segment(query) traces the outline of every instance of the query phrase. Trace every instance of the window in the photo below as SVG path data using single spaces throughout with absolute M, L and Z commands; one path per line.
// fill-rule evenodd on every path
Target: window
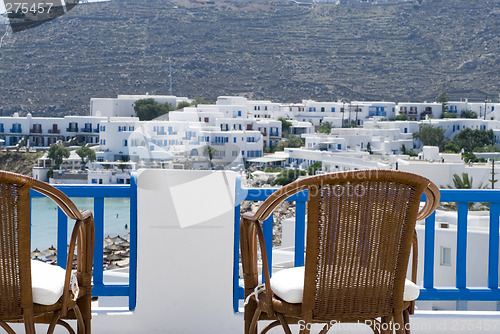
M 241 111 L 238 111 L 238 116 L 241 116 Z
M 321 107 L 321 112 L 325 112 L 325 107 Z
M 236 137 L 234 137 L 233 140 L 234 143 L 236 143 Z
M 443 266 L 451 266 L 451 248 L 441 246 L 440 259 L 440 265 Z
M 332 107 L 331 110 L 331 112 L 335 112 L 335 107 Z
M 128 143 L 127 144 L 127 140 L 126 138 L 123 142 L 123 146 L 125 146 L 126 147 Z

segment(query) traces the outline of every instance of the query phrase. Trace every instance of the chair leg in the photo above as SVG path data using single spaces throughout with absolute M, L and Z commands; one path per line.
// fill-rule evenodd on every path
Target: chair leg
M 249 330 L 249 334 L 257 334 L 257 328 L 258 320 L 262 312 L 261 313 L 260 309 L 257 309 L 255 312 L 250 325 Z
M 73 310 L 74 310 L 77 320 L 77 326 L 78 334 L 86 334 L 86 327 L 85 320 L 82 315 L 82 313 L 79 308 L 76 304 Z
M 13 330 L 8 324 L 1 320 L 0 321 L 0 327 L 1 327 L 9 334 L 16 334 Z
M 368 324 L 368 325 L 372 330 L 374 334 L 379 334 L 381 333 L 380 330 L 382 327 L 382 322 L 380 322 L 376 319 L 372 319 Z M 366 325 L 366 322 L 365 323 Z
M 320 334 L 325 334 L 329 331 L 330 327 L 330 324 L 326 323 L 328 324 L 325 324 L 325 325 L 319 333 Z
M 78 331 L 80 334 L 80 327 L 81 325 L 83 330 L 81 333 L 87 334 L 91 334 L 91 296 L 90 294 L 86 294 L 78 299 L 77 306 L 75 309 L 75 313 L 76 311 L 77 307 L 80 313 L 81 311 L 81 316 L 83 320 L 83 324 L 78 323 Z
M 273 328 L 280 325 L 280 324 L 279 320 L 276 320 L 274 321 L 269 324 L 262 330 L 260 334 L 264 334 L 266 333 Z
M 60 311 L 56 311 L 58 312 L 55 312 L 51 322 L 49 324 L 48 331 L 47 329 L 47 334 L 52 334 L 54 331 L 56 325 L 60 317 L 61 312 Z
M 24 318 L 25 328 L 25 333 L 28 334 L 36 334 L 34 322 L 34 320 L 32 316 L 26 316 L 25 314 Z
M 392 329 L 393 325 L 391 323 L 393 319 L 394 318 L 387 316 L 385 316 L 381 318 L 380 327 L 380 331 L 378 332 L 385 334 L 391 334 L 393 333 Z
M 409 317 L 410 313 L 409 309 L 405 309 L 403 312 L 403 319 L 405 331 L 406 334 L 411 334 L 410 331 L 410 321 Z
M 290 329 L 287 321 L 283 314 L 279 313 L 276 313 L 277 317 L 283 328 L 286 334 L 292 334 L 291 330 Z M 310 330 L 306 329 L 307 332 L 304 332 L 305 333 L 309 333 L 309 331 Z M 302 330 L 301 333 L 303 333 L 303 332 Z
M 400 314 L 395 314 L 393 318 L 394 320 L 394 327 L 396 334 L 405 334 L 405 324 L 403 318 L 403 313 L 398 313 Z
M 75 332 L 73 328 L 66 322 L 62 320 L 59 319 L 57 322 L 57 325 L 59 325 L 65 328 L 66 328 L 67 331 L 71 334 L 75 334 Z

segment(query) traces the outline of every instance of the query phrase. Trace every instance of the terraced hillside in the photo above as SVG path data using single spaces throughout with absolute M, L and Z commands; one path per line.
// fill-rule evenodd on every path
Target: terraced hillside
M 119 94 L 169 94 L 168 61 L 170 56 L 173 69 L 173 94 L 192 97 L 200 96 L 213 101 L 217 96 L 234 94 L 276 101 L 299 101 L 303 99 L 329 100 L 338 98 L 407 101 L 433 100 L 443 90 L 452 98 L 467 97 L 472 100 L 496 99 L 500 90 L 500 0 L 427 0 L 404 3 L 339 5 L 330 4 L 300 5 L 291 1 L 214 0 L 214 4 L 190 0 L 114 0 L 108 3 L 81 5 L 51 23 L 7 37 L 0 53 L 0 112 L 7 115 L 14 111 L 31 112 L 36 115 L 86 114 L 91 97 L 113 97 Z

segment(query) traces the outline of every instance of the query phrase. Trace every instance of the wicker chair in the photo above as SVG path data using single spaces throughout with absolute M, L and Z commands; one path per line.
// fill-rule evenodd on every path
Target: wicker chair
M 374 333 L 379 333 L 381 329 L 395 329 L 397 333 L 409 333 L 409 314 L 413 313 L 414 301 L 418 296 L 419 289 L 414 284 L 416 280 L 417 255 L 415 225 L 417 220 L 426 218 L 435 210 L 440 197 L 438 188 L 426 178 L 405 172 L 378 170 L 366 170 L 320 175 L 296 181 L 279 189 L 266 200 L 255 213 L 247 212 L 242 215 L 240 240 L 246 299 L 245 312 L 245 333 L 257 333 L 258 320 L 273 320 L 261 331 L 265 334 L 269 329 L 281 324 L 286 333 L 291 333 L 288 323 L 299 323 L 300 333 L 308 333 L 312 323 L 325 323 L 321 333 L 326 333 L 333 324 L 341 322 L 363 322 L 371 326 Z M 308 190 L 307 219 L 307 229 L 305 267 L 286 269 L 276 273 L 271 280 L 261 223 L 271 215 L 274 209 L 288 197 L 303 190 Z M 258 260 L 257 243 L 261 251 L 263 277 L 265 284 L 258 285 Z M 406 279 L 407 270 L 412 243 L 414 247 L 411 276 L 413 283 Z M 423 208 L 419 211 L 420 200 L 424 192 L 427 199 Z M 405 291 L 405 285 L 409 288 L 413 285 L 416 290 L 410 298 L 411 291 Z
M 61 319 L 77 319 L 79 333 L 91 333 L 91 279 L 94 243 L 94 223 L 91 211 L 79 211 L 67 196 L 57 189 L 43 182 L 21 175 L 0 171 L 0 326 L 9 333 L 15 333 L 7 322 L 24 322 L 26 333 L 35 333 L 35 323 L 49 323 L 48 333 L 52 333 L 57 323 L 63 326 L 71 333 L 75 333 L 70 325 Z M 30 255 L 30 189 L 43 194 L 54 201 L 70 219 L 76 220 L 70 241 L 66 270 L 37 261 L 32 262 Z M 59 289 L 59 294 L 51 294 L 53 301 L 34 303 L 34 295 L 38 299 L 39 292 L 31 284 L 40 279 L 49 281 L 54 288 Z M 73 257 L 76 248 L 77 252 L 77 265 L 76 276 L 78 283 L 71 286 Z M 49 274 L 58 274 L 58 281 L 53 280 Z M 42 268 L 42 277 L 34 272 Z

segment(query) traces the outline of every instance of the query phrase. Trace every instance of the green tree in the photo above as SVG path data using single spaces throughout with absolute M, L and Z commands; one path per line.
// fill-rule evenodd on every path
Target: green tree
M 443 114 L 443 118 L 457 118 L 457 114 L 448 112 L 446 112 Z
M 455 142 L 451 141 L 447 141 L 444 145 L 444 152 L 451 153 L 459 153 L 461 149 L 460 148 Z
M 288 134 L 292 125 L 293 124 L 284 118 L 283 117 L 279 117 L 278 120 L 281 121 L 282 125 L 282 133 L 284 134 Z
M 371 144 L 369 141 L 366 146 L 366 150 L 370 155 L 373 154 L 372 147 L 371 149 Z
M 472 189 L 473 178 L 471 177 L 466 173 L 462 173 L 461 178 L 459 175 L 455 174 L 453 175 L 453 179 L 454 187 L 457 189 Z M 450 186 L 448 186 L 448 188 L 453 188 Z
M 403 121 L 409 120 L 409 117 L 408 116 L 404 114 L 399 114 L 401 115 L 398 115 L 393 119 Z
M 135 101 L 134 106 L 134 110 L 138 118 L 142 121 L 146 121 L 154 119 L 173 110 L 173 106 L 167 102 L 162 104 L 158 102 L 151 98 L 142 99 Z
M 273 182 L 272 185 L 285 185 L 290 183 L 294 181 L 300 176 L 304 176 L 306 175 L 306 171 L 298 169 L 288 169 L 280 172 Z
M 76 154 L 81 158 L 82 164 L 84 164 L 89 161 L 93 161 L 96 159 L 96 155 L 95 151 L 86 146 L 82 146 L 75 151 Z
M 61 164 L 62 164 L 64 158 L 69 158 L 70 154 L 70 151 L 66 148 L 62 146 L 56 144 L 52 144 L 49 148 L 47 155 L 47 157 L 51 159 L 54 163 L 54 165 L 55 169 L 59 169 Z
M 292 135 L 285 135 L 283 139 L 278 143 L 276 151 L 283 151 L 285 147 L 286 148 L 297 148 L 301 147 L 305 144 L 305 140 L 302 138 L 298 136 Z
M 401 147 L 401 151 L 403 155 L 409 155 L 411 157 L 418 156 L 418 153 L 411 149 L 406 149 L 405 145 L 402 145 Z
M 444 143 L 444 129 L 427 124 L 419 124 L 419 131 L 413 134 L 413 138 L 421 141 L 424 146 L 437 146 L 441 148 Z
M 461 118 L 468 118 L 477 119 L 477 113 L 470 110 L 464 110 L 466 111 L 462 111 L 460 115 Z
M 193 106 L 197 106 L 199 104 L 209 104 L 209 102 L 198 96 L 199 97 L 196 97 L 192 100 L 191 105 Z
M 448 111 L 448 108 L 447 103 L 449 100 L 448 96 L 444 91 L 437 96 L 436 101 L 437 102 L 442 104 L 442 114 L 444 118 L 445 113 L 449 112 Z
M 462 130 L 457 134 L 455 138 L 455 142 L 461 149 L 463 148 L 465 152 L 472 152 L 477 149 L 482 148 L 486 146 L 495 146 L 495 137 L 492 129 L 488 130 L 478 129 L 473 130 L 468 128 Z
M 332 126 L 331 123 L 327 122 L 323 122 L 320 127 L 319 131 L 320 133 L 324 133 L 329 134 L 331 130 Z
M 211 167 L 213 167 L 213 161 L 212 161 L 214 156 L 218 153 L 217 149 L 209 145 L 208 145 L 204 147 L 204 152 L 206 156 L 208 156 L 210 163 Z
M 467 163 L 481 162 L 485 162 L 487 161 L 483 158 L 477 158 L 475 154 L 471 152 L 466 152 L 462 153 L 462 160 L 463 160 Z
M 184 109 L 186 107 L 192 106 L 191 105 L 190 103 L 186 101 L 181 101 L 183 102 L 178 103 L 176 107 L 176 110 Z
M 317 161 L 313 163 L 308 167 L 307 166 L 307 171 L 308 175 L 312 176 L 316 175 L 316 172 L 322 170 L 322 163 L 321 161 Z

